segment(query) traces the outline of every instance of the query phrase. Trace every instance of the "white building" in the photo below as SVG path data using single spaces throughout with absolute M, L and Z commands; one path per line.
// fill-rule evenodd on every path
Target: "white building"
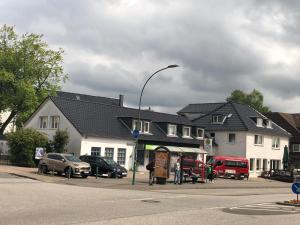
M 282 169 L 282 163 L 284 148 L 285 146 L 289 146 L 289 138 L 290 134 L 285 130 L 251 107 L 245 104 L 241 104 L 233 102 L 227 102 L 224 103 L 190 104 L 178 112 L 178 113 L 192 119 L 195 124 L 201 124 L 205 129 L 208 137 L 213 139 L 213 148 L 211 155 L 226 156 L 239 156 L 248 158 L 250 166 L 250 177 L 258 177 L 263 171 L 267 171 L 273 169 Z
M 133 156 L 135 143 L 132 137 L 132 131 L 137 128 L 138 109 L 127 108 L 123 106 L 123 97 L 116 99 L 77 94 L 62 92 L 58 92 L 58 96 L 47 98 L 26 122 L 24 126 L 34 128 L 47 135 L 49 139 L 52 139 L 58 129 L 68 131 L 70 139 L 67 149 L 69 153 L 73 153 L 77 156 L 84 155 L 96 155 L 108 157 L 114 160 L 128 169 L 132 168 Z M 203 139 L 204 131 L 200 126 L 196 126 L 186 118 L 181 116 L 155 112 L 146 110 L 141 110 L 141 134 L 139 137 L 139 142 L 137 154 L 137 160 L 140 166 L 140 169 L 144 169 L 150 158 L 153 157 L 151 146 L 156 145 L 172 146 L 172 150 L 175 154 L 180 152 L 196 156 L 200 151 L 200 145 L 203 146 Z

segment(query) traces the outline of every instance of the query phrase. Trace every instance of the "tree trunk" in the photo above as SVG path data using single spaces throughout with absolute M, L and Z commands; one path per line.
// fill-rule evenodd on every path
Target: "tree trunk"
M 4 122 L 0 128 L 0 135 L 3 135 L 4 131 L 9 124 L 16 115 L 18 113 L 15 111 L 11 111 L 10 115 L 9 116 L 5 122 Z

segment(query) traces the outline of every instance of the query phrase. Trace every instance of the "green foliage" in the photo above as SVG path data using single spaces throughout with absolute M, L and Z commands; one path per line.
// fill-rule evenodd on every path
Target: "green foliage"
M 14 30 L 14 27 L 4 25 L 0 30 L 0 112 L 5 111 L 11 112 L 10 117 L 0 125 L 0 134 L 3 134 L 4 129 L 12 119 L 16 119 L 17 126 L 21 127 L 22 124 L 43 100 L 48 94 L 53 94 L 60 89 L 61 82 L 65 82 L 68 77 L 64 74 L 62 64 L 63 60 L 62 56 L 63 52 L 62 48 L 57 51 L 49 49 L 48 45 L 42 39 L 42 35 L 28 33 L 18 36 Z
M 32 167 L 35 166 L 35 159 L 34 161 L 36 147 L 45 147 L 47 144 L 48 140 L 46 136 L 34 129 L 30 128 L 25 128 L 27 129 L 19 129 L 15 132 L 14 133 L 10 133 L 7 135 L 8 141 L 10 148 L 10 161 L 14 164 L 18 165 L 19 166 L 28 166 Z
M 263 105 L 263 95 L 258 91 L 254 89 L 251 93 L 247 94 L 240 90 L 234 90 L 231 94 L 226 100 L 228 101 L 232 101 L 240 103 L 248 104 L 249 105 L 258 111 L 262 113 L 265 113 L 270 112 L 270 111 L 269 107 Z
M 62 130 L 64 131 L 58 130 L 57 130 L 52 142 L 51 142 L 50 146 L 51 144 L 52 151 L 59 153 L 67 152 L 65 148 L 69 141 L 69 134 L 67 130 Z

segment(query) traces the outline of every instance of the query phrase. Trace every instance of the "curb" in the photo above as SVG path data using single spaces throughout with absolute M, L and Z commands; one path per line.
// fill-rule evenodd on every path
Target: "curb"
M 276 204 L 281 205 L 291 206 L 300 207 L 300 204 L 287 203 L 281 202 L 276 202 Z
M 15 173 L 7 173 L 18 177 L 26 178 L 38 181 L 41 181 L 38 179 L 30 176 L 24 175 L 23 175 Z

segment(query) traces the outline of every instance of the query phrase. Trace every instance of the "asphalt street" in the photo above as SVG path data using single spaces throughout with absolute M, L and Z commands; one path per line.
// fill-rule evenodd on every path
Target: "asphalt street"
M 300 207 L 288 207 L 278 205 L 274 202 L 296 198 L 288 188 L 281 188 L 233 189 L 186 189 L 164 190 L 149 190 L 145 191 L 135 190 L 123 190 L 77 186 L 71 185 L 48 183 L 12 176 L 5 174 L 0 174 L 0 224 L 7 225 L 21 224 L 25 225 L 60 224 L 119 224 L 165 224 L 226 224 L 230 225 L 241 224 L 299 224 L 300 218 Z

